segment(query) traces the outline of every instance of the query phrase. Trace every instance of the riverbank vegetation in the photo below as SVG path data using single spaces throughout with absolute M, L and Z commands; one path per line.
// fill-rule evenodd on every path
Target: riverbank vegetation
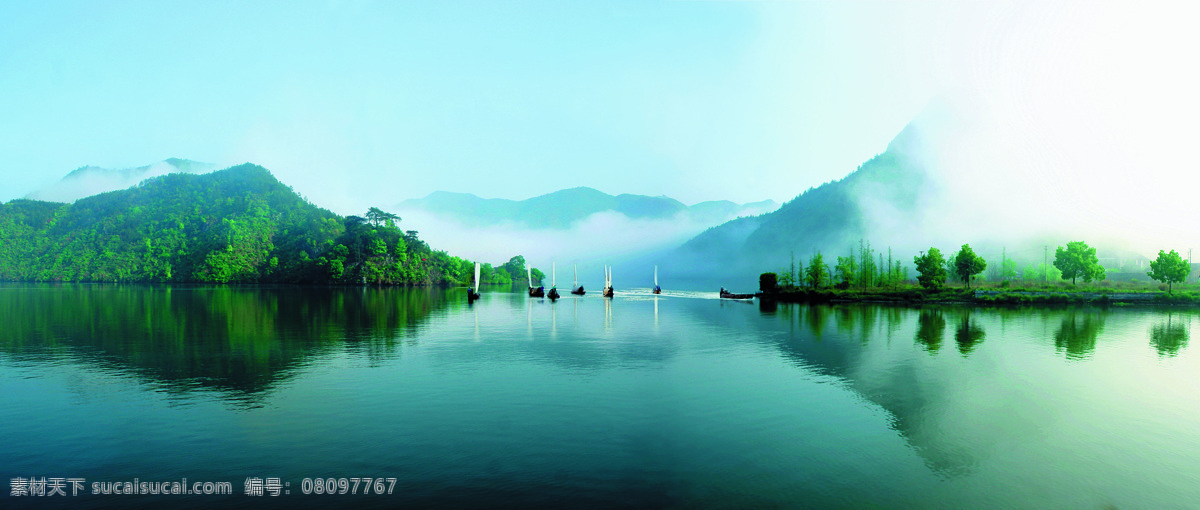
M 1054 265 L 1030 263 L 1024 269 L 1003 250 L 998 265 L 984 277 L 988 263 L 966 243 L 951 257 L 945 257 L 937 247 L 931 247 L 913 258 L 917 274 L 913 280 L 889 248 L 886 264 L 879 251 L 879 263 L 863 263 L 874 255 L 868 243 L 860 241 L 857 252 L 851 247 L 849 256 L 837 256 L 838 265 L 831 269 L 823 267 L 823 254 L 815 252 L 809 267 L 804 269 L 804 260 L 793 257 L 791 265 L 777 272 L 763 273 L 760 277 L 760 295 L 765 299 L 799 302 L 845 302 L 961 303 L 990 304 L 1177 304 L 1200 305 L 1200 283 L 1184 283 L 1191 272 L 1191 264 L 1177 253 L 1160 251 L 1158 259 L 1150 262 L 1146 277 L 1163 283 L 1159 284 L 1137 278 L 1121 281 L 1106 280 L 1106 270 L 1099 262 L 1095 249 L 1080 241 L 1073 241 L 1055 250 Z

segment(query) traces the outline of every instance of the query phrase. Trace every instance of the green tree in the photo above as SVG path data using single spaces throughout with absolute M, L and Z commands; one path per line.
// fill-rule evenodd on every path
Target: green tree
M 957 272 L 955 263 L 957 258 L 957 252 L 956 252 L 945 258 L 944 266 L 947 277 L 947 282 L 961 282 Z
M 506 263 L 502 265 L 499 269 L 508 273 L 510 281 L 516 284 L 524 282 L 528 286 L 532 286 L 532 283 L 527 281 L 528 277 L 526 270 L 526 261 L 523 256 L 519 255 L 513 257 Z
M 777 285 L 784 287 L 792 286 L 795 278 L 793 274 L 790 270 L 791 265 L 776 271 L 777 279 Z
M 1077 278 L 1082 278 L 1086 283 L 1095 280 L 1103 280 L 1105 276 L 1105 270 L 1099 263 L 1095 248 L 1090 247 L 1083 241 L 1072 241 L 1067 244 L 1066 248 L 1059 246 L 1056 250 L 1054 264 L 1062 273 L 1062 279 L 1070 278 L 1074 285 Z
M 956 256 L 954 264 L 955 268 L 955 272 L 967 285 L 970 289 L 970 281 L 976 275 L 983 272 L 987 265 L 985 260 L 976 254 L 968 244 L 964 244 Z
M 1171 250 L 1168 254 L 1161 250 L 1160 251 L 1156 260 L 1150 262 L 1150 271 L 1146 274 L 1152 279 L 1166 283 L 1168 286 L 1168 293 L 1172 292 L 1172 284 L 1185 281 L 1191 271 L 1190 265 L 1190 261 L 1183 259 L 1175 250 Z
M 1034 264 L 1030 264 L 1024 269 L 1023 278 L 1029 281 L 1040 281 L 1045 282 L 1056 281 L 1062 279 L 1062 274 L 1060 270 L 1055 267 L 1047 265 L 1043 263 L 1038 263 Z
M 1000 280 L 1014 280 L 1017 276 L 1017 263 L 1012 259 L 1005 258 L 1001 263 L 1000 276 Z
M 928 289 L 939 288 L 945 283 L 947 276 L 944 257 L 937 248 L 932 247 L 926 252 L 922 252 L 920 256 L 914 257 L 914 261 L 919 275 L 917 279 L 921 286 Z
M 858 273 L 856 281 L 865 292 L 866 287 L 877 281 L 875 277 L 876 267 L 873 255 L 874 250 L 871 249 L 869 242 L 865 242 L 860 238 Z M 852 251 L 851 257 L 854 256 Z
M 802 284 L 803 276 L 803 260 L 799 264 L 799 268 L 793 252 L 791 256 L 790 265 L 777 271 L 777 285 L 782 288 L 793 288 Z
M 372 226 L 379 227 L 385 226 L 392 227 L 400 220 L 399 216 L 382 210 L 376 207 L 371 207 L 366 214 L 366 219 Z
M 827 266 L 824 262 L 822 254 L 818 251 L 809 262 L 809 267 L 805 269 L 805 280 L 808 285 L 813 288 L 820 288 L 824 285 Z
M 850 256 L 846 257 L 838 256 L 834 270 L 838 281 L 838 288 L 849 288 L 855 285 L 861 275 L 859 273 L 859 266 L 858 261 L 852 252 Z

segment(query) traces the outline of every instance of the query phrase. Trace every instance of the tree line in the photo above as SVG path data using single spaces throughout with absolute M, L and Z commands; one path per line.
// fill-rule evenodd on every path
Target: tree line
M 797 260 L 793 253 L 791 264 L 777 272 L 765 273 L 761 276 L 760 287 L 765 291 L 780 290 L 836 288 L 841 289 L 895 288 L 901 283 L 909 281 L 908 268 L 903 267 L 899 259 L 893 259 L 892 249 L 888 248 L 886 262 L 881 251 L 876 253 L 867 242 L 860 240 L 857 254 L 852 246 L 848 256 L 837 256 L 835 264 L 831 267 L 819 250 L 814 253 L 805 268 L 803 259 Z M 951 282 L 961 282 L 970 288 L 988 266 L 987 261 L 976 253 L 969 244 L 963 244 L 958 251 L 947 257 L 936 246 L 923 251 L 913 259 L 917 274 L 916 281 L 924 289 L 939 289 Z M 1081 241 L 1072 241 L 1063 246 L 1057 247 L 1052 268 L 1043 264 L 1027 266 L 1024 273 L 1026 279 L 1035 279 L 1040 276 L 1047 281 L 1057 279 L 1088 282 L 1104 280 L 1107 275 L 1096 254 L 1096 249 Z M 1168 252 L 1160 250 L 1157 259 L 1151 262 L 1148 277 L 1166 284 L 1169 293 L 1173 284 L 1185 281 L 1191 271 L 1190 261 L 1182 258 L 1174 249 Z M 1017 263 L 1003 252 L 996 274 L 1003 282 L 1018 278 Z

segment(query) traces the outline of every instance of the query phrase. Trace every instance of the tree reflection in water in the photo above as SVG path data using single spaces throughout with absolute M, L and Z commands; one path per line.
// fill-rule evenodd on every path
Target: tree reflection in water
M 940 349 L 944 336 L 946 325 L 946 321 L 941 310 L 921 310 L 918 316 L 918 326 L 915 341 L 923 345 L 926 350 L 932 353 L 936 353 Z
M 961 354 L 965 357 L 977 346 L 977 344 L 983 341 L 986 335 L 982 327 L 976 322 L 971 320 L 969 311 L 963 315 L 961 322 L 955 332 L 955 339 Z
M 1181 349 L 1186 346 L 1189 339 L 1188 320 L 1172 320 L 1172 314 L 1168 313 L 1166 322 L 1152 326 L 1150 333 L 1150 342 L 1160 357 L 1174 357 Z
M 1085 360 L 1094 352 L 1099 334 L 1103 331 L 1105 324 L 1105 316 L 1100 313 L 1078 313 L 1073 310 L 1064 316 L 1060 326 L 1055 335 L 1055 341 L 1056 351 L 1065 352 L 1065 357 L 1070 360 Z
M 442 289 L 353 287 L 322 288 L 233 286 L 80 285 L 18 285 L 0 293 L 0 310 L 4 310 L 5 326 L 0 328 L 0 351 L 15 359 L 43 360 L 51 356 L 108 368 L 156 383 L 169 392 L 186 392 L 206 387 L 235 402 L 254 406 L 268 390 L 322 354 L 344 349 L 361 353 L 373 365 L 399 355 L 397 347 L 438 309 L 466 304 L 449 300 Z

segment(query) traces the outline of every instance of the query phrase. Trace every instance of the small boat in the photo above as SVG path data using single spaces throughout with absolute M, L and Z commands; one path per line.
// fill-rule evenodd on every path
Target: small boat
M 661 294 L 661 289 L 658 284 L 657 271 L 657 266 L 655 266 L 654 271 L 654 284 L 653 293 L 656 294 Z
M 474 283 L 473 287 L 468 287 L 468 295 L 467 293 L 468 304 L 480 298 L 478 291 L 480 280 L 480 266 L 479 262 L 475 262 Z
M 724 299 L 752 299 L 756 296 L 753 294 L 738 294 L 729 292 L 722 287 L 720 290 L 720 297 Z
M 555 265 L 552 261 L 552 287 L 548 292 L 546 296 L 553 301 L 561 297 L 556 288 L 556 274 Z
M 544 297 L 544 287 L 540 286 L 536 288 L 532 287 L 532 282 L 531 267 L 527 267 L 527 275 L 529 288 L 528 291 L 530 297 Z
M 611 271 L 611 266 L 605 266 L 605 286 L 602 292 L 602 296 L 605 297 L 612 298 L 614 294 L 614 290 L 612 286 Z
M 585 293 L 583 286 L 578 283 L 577 268 L 576 264 L 574 274 L 575 272 L 574 282 L 572 287 L 571 294 L 578 295 L 584 295 Z

